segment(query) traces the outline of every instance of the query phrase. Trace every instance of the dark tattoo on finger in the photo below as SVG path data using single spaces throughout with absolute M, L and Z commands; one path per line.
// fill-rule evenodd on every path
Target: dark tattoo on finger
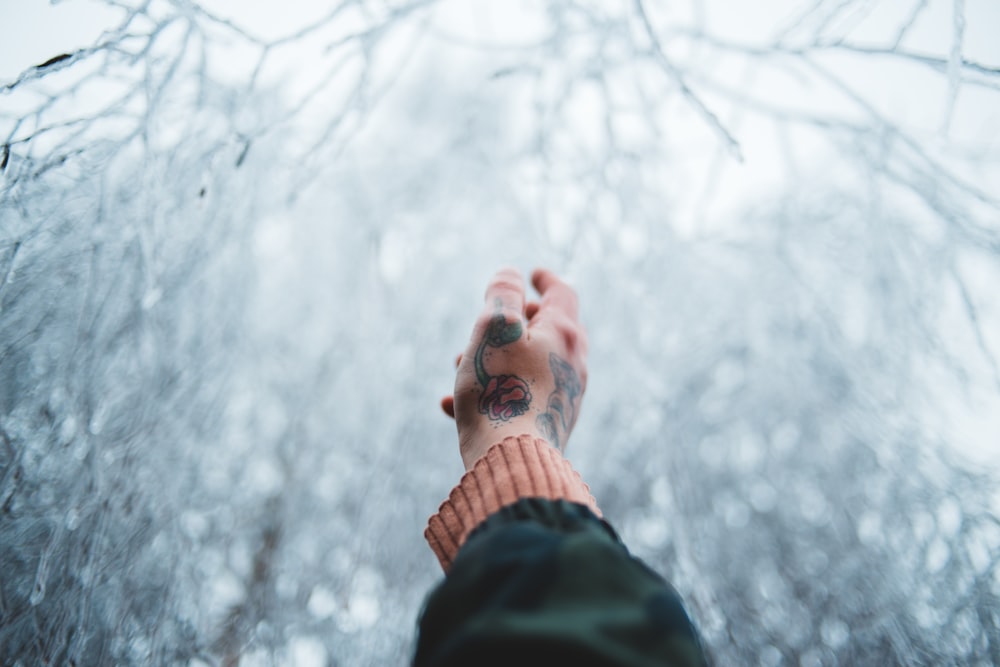
M 477 379 L 483 389 L 478 402 L 478 411 L 488 416 L 491 421 L 500 421 L 505 422 L 526 412 L 530 406 L 532 397 L 527 382 L 515 375 L 490 375 L 486 370 L 483 357 L 487 347 L 499 348 L 519 340 L 522 334 L 522 325 L 520 321 L 508 321 L 502 310 L 502 301 L 498 300 L 496 304 L 497 312 L 491 319 L 486 332 L 476 351 L 474 362 Z
M 553 353 L 550 353 L 549 360 L 555 383 L 555 388 L 549 395 L 546 411 L 537 417 L 536 423 L 551 444 L 561 451 L 564 451 L 567 437 L 572 428 L 576 418 L 577 399 L 582 393 L 582 384 L 576 372 L 570 364 Z

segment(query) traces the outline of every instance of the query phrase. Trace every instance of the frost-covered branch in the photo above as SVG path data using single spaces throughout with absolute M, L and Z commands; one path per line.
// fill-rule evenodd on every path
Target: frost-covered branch
M 788 3 L 787 12 L 703 3 L 541 2 L 516 15 L 507 3 L 345 0 L 276 27 L 251 12 L 184 0 L 107 1 L 116 18 L 89 46 L 61 48 L 0 85 L 0 563 L 0 655 L 47 664 L 404 664 L 415 615 L 436 574 L 419 530 L 455 480 L 451 425 L 435 412 L 480 299 L 477 276 L 501 264 L 549 264 L 577 286 L 591 342 L 592 383 L 571 454 L 630 547 L 670 577 L 686 597 L 718 664 L 985 664 L 1000 661 L 1000 537 L 992 469 L 963 460 L 1000 400 L 998 317 L 991 288 L 1000 278 L 1000 205 L 994 185 L 1000 160 L 988 123 L 1000 96 L 1000 66 L 975 50 L 978 5 L 956 1 L 936 43 L 921 42 L 934 6 L 925 0 L 884 7 L 860 0 Z M 906 103 L 886 102 L 887 83 Z
M 726 144 L 736 159 L 742 161 L 739 143 L 725 127 L 714 112 L 692 91 L 681 72 L 671 61 L 665 53 L 647 14 L 642 0 L 635 0 L 636 10 L 651 45 L 656 58 L 667 72 L 675 81 L 685 98 L 697 109 L 699 113 L 720 137 L 722 141 Z

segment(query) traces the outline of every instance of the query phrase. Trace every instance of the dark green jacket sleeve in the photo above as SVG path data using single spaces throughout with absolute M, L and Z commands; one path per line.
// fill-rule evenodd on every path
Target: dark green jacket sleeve
M 478 526 L 458 553 L 448 577 L 431 592 L 421 617 L 414 663 L 416 667 L 503 665 L 522 667 L 530 665 L 703 666 L 705 661 L 697 633 L 672 586 L 630 554 L 610 526 L 583 506 L 574 503 L 531 498 L 506 506 Z

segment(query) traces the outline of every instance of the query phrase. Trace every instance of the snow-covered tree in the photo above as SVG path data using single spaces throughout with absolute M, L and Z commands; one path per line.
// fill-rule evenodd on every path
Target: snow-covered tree
M 424 522 L 462 472 L 452 427 L 436 406 L 453 382 L 451 359 L 466 343 L 487 277 L 500 265 L 551 266 L 577 285 L 591 339 L 590 386 L 569 453 L 628 544 L 681 589 L 717 664 L 1000 664 L 1000 298 L 1000 92 L 999 9 L 989 0 L 690 2 L 364 0 L 264 3 L 176 0 L 77 0 L 36 12 L 10 3 L 0 10 L 4 33 L 66 35 L 65 44 L 37 59 L 25 45 L 0 88 L 0 660 L 5 664 L 407 664 L 421 599 L 440 574 L 421 537 Z M 90 22 L 61 25 L 82 7 Z

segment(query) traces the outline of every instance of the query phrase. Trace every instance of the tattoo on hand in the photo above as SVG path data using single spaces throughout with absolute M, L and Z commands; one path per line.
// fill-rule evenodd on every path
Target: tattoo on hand
M 549 361 L 555 382 L 555 389 L 549 394 L 546 412 L 537 416 L 536 423 L 551 444 L 561 451 L 564 451 L 567 437 L 576 419 L 576 400 L 582 393 L 582 385 L 577 374 L 570 364 L 553 353 L 550 353 Z
M 477 379 L 483 388 L 478 405 L 479 412 L 488 416 L 491 421 L 508 421 L 512 418 L 524 414 L 529 408 L 532 397 L 527 384 L 523 379 L 515 375 L 500 375 L 492 376 L 486 371 L 483 358 L 487 347 L 499 348 L 519 340 L 522 334 L 522 326 L 519 321 L 509 322 L 501 311 L 503 303 L 497 300 L 497 312 L 491 320 L 485 335 L 476 352 L 474 361 Z

